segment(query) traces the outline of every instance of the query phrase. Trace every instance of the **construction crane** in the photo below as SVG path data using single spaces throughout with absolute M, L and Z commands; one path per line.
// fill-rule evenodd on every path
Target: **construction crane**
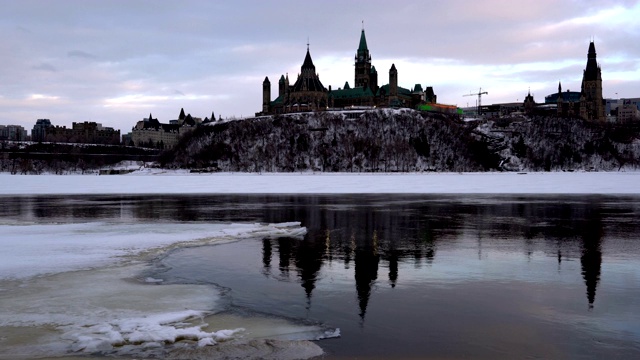
M 488 94 L 488 92 L 484 91 L 483 93 L 482 88 L 479 88 L 479 89 L 478 93 L 472 93 L 464 95 L 462 96 L 478 96 L 477 107 L 477 113 L 479 117 L 481 114 L 481 98 L 483 94 Z

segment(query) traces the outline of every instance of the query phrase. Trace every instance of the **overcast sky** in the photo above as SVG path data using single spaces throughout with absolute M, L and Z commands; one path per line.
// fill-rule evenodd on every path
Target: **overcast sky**
M 93 121 L 127 132 L 150 112 L 162 122 L 177 118 L 181 108 L 195 116 L 245 117 L 261 110 L 262 81 L 267 75 L 272 83 L 272 96 L 276 96 L 279 76 L 288 73 L 292 83 L 300 71 L 309 38 L 311 55 L 324 86 L 342 87 L 347 80 L 353 86 L 353 58 L 359 42 L 362 21 L 380 85 L 388 83 L 388 71 L 393 62 L 397 67 L 400 87 L 433 86 L 439 102 L 461 106 L 475 105 L 477 97 L 462 95 L 484 89 L 483 104 L 522 101 L 530 88 L 537 102 L 544 102 L 544 96 L 557 91 L 558 80 L 565 90 L 579 91 L 590 39 L 594 39 L 603 78 L 603 95 L 608 98 L 640 97 L 640 1 L 608 0 L 505 0 L 301 1 L 236 0 L 232 1 L 120 1 L 58 0 L 54 1 L 0 0 L 0 124 L 17 124 L 31 130 L 37 118 L 49 118 L 54 125 L 71 126 L 72 122 Z

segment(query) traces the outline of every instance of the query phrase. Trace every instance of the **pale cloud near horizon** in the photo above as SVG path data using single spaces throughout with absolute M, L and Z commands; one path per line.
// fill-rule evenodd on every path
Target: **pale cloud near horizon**
M 128 132 L 136 122 L 151 113 L 163 122 L 176 118 L 181 108 L 195 116 L 248 116 L 261 109 L 262 80 L 268 75 L 272 83 L 272 94 L 277 93 L 277 79 L 286 72 L 294 82 L 304 58 L 308 38 L 313 59 L 324 86 L 342 87 L 346 81 L 353 85 L 353 56 L 357 47 L 363 19 L 369 48 L 382 85 L 388 81 L 388 69 L 393 62 L 398 69 L 400 86 L 411 87 L 416 84 L 433 87 L 441 102 L 465 106 L 470 98 L 461 96 L 481 87 L 490 93 L 482 103 L 522 101 L 529 88 L 539 102 L 556 90 L 558 81 L 562 81 L 563 88 L 578 89 L 590 39 L 594 38 L 603 74 L 604 97 L 640 97 L 640 48 L 635 44 L 640 36 L 640 1 L 543 0 L 521 1 L 410 0 L 394 3 L 386 1 L 248 1 L 220 2 L 198 1 L 157 1 L 1 0 L 0 29 L 4 35 L 0 47 L 0 124 L 19 124 L 31 129 L 37 118 L 50 118 L 54 124 L 70 126 L 72 122 L 92 120 Z

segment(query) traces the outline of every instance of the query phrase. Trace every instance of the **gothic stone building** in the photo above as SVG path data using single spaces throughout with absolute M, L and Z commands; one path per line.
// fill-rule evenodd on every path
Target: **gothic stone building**
M 355 56 L 354 88 L 347 81 L 343 88 L 334 89 L 324 87 L 317 74 L 308 48 L 301 70 L 294 84 L 290 86 L 288 74 L 280 77 L 278 84 L 278 95 L 275 100 L 271 100 L 271 84 L 267 76 L 263 82 L 263 92 L 262 111 L 255 116 L 308 111 L 315 111 L 356 106 L 361 107 L 396 107 L 415 108 L 421 104 L 435 104 L 437 99 L 432 87 L 427 87 L 425 91 L 420 84 L 416 84 L 411 90 L 398 86 L 398 72 L 394 64 L 389 68 L 389 83 L 379 87 L 377 70 L 373 65 L 363 29 Z
M 605 106 L 602 93 L 602 84 L 601 69 L 596 60 L 596 52 L 593 40 L 589 46 L 587 64 L 583 74 L 580 96 L 578 101 L 563 94 L 561 84 L 558 85 L 557 106 L 558 116 L 567 117 L 578 116 L 588 121 L 606 121 L 605 110 Z
M 137 123 L 132 129 L 131 136 L 131 140 L 134 146 L 143 147 L 149 147 L 165 149 L 172 148 L 177 144 L 181 136 L 195 129 L 202 122 L 201 118 L 193 117 L 189 114 L 185 115 L 184 109 L 182 109 L 177 120 L 172 120 L 168 123 L 160 123 L 158 119 L 152 117 L 152 114 Z

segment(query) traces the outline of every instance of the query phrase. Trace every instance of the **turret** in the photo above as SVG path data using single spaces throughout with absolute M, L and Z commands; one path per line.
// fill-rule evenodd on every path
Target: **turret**
M 369 84 L 371 89 L 374 94 L 377 92 L 378 88 L 378 74 L 375 68 L 375 66 L 371 66 L 370 74 L 369 79 Z
M 265 79 L 263 82 L 263 113 L 265 114 L 269 113 L 270 109 L 271 93 L 270 95 L 271 90 L 271 86 L 268 77 L 265 77 Z
M 397 70 L 394 63 L 392 65 L 389 71 L 389 94 L 390 100 L 397 99 L 398 93 L 398 75 Z
M 557 114 L 559 117 L 564 115 L 563 104 L 563 98 L 561 85 L 560 80 L 558 86 L 557 106 Z
M 279 82 L 279 88 L 278 95 L 279 97 L 283 97 L 285 93 L 285 80 L 284 75 L 281 75 Z

